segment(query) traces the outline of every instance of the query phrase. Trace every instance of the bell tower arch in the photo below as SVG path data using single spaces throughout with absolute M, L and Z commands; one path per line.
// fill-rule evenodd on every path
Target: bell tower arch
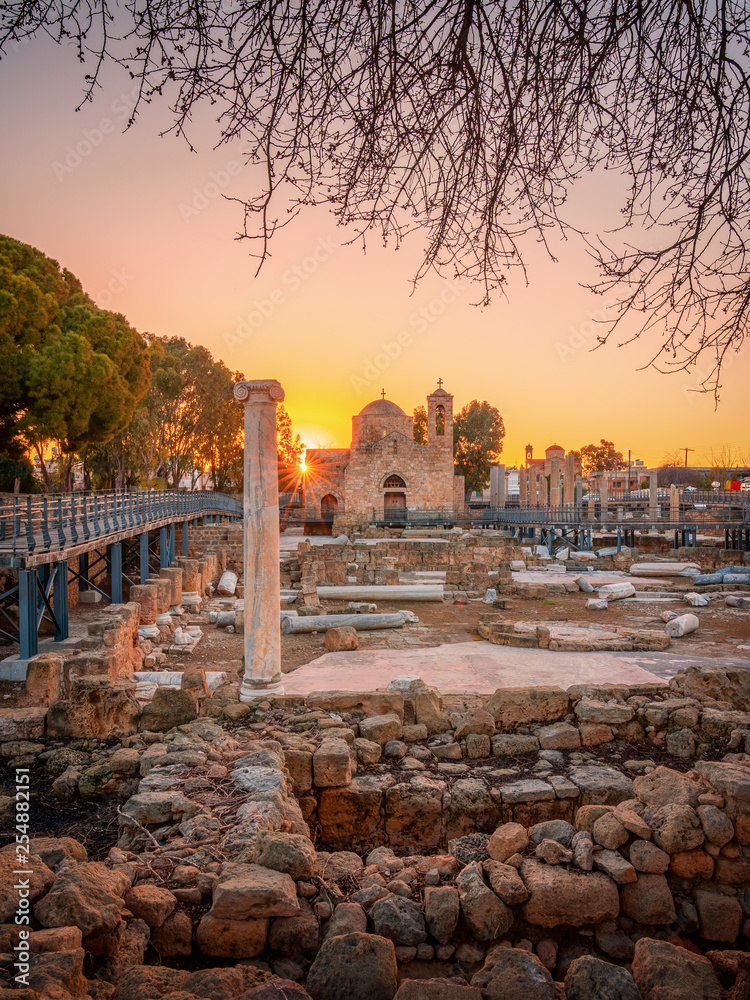
M 437 447 L 453 452 L 453 397 L 442 388 L 443 380 L 438 379 L 438 389 L 427 397 L 427 445 Z

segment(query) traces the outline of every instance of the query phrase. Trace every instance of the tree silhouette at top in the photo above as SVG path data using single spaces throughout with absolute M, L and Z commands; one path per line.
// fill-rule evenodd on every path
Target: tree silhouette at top
M 0 48 L 43 31 L 64 43 L 73 40 L 90 71 L 86 79 L 90 97 L 108 58 L 127 68 L 140 86 L 140 103 L 162 96 L 171 103 L 173 129 L 186 135 L 198 103 L 215 105 L 221 140 L 241 139 L 251 161 L 265 165 L 265 188 L 246 201 L 244 235 L 256 239 L 261 262 L 273 234 L 305 205 L 328 204 L 343 224 L 398 245 L 409 232 L 421 229 L 427 245 L 417 278 L 432 269 L 478 281 L 483 301 L 505 285 L 509 267 L 523 267 L 526 236 L 544 242 L 552 255 L 555 241 L 577 229 L 565 202 L 576 179 L 601 166 L 623 175 L 628 187 L 620 232 L 582 235 L 601 272 L 596 290 L 616 295 L 619 307 L 599 339 L 647 336 L 653 364 L 669 371 L 701 363 L 697 382 L 717 395 L 722 363 L 747 337 L 750 285 L 745 237 L 750 219 L 747 164 L 750 102 L 748 8 L 742 0 L 590 0 L 315 0 L 269 0 L 264 4 L 225 0 L 12 0 L 0 8 Z

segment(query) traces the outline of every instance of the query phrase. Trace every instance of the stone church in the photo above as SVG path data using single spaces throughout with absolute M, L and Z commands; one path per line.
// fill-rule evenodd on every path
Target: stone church
M 307 449 L 302 488 L 302 500 L 306 522 L 323 521 L 328 523 L 370 520 L 374 510 L 377 516 L 385 513 L 396 517 L 409 509 L 432 510 L 461 508 L 464 501 L 464 477 L 454 475 L 453 440 L 453 396 L 444 390 L 441 384 L 427 399 L 427 442 L 421 445 L 414 440 L 414 420 L 400 407 L 383 396 L 366 405 L 352 420 L 352 441 L 349 449 Z

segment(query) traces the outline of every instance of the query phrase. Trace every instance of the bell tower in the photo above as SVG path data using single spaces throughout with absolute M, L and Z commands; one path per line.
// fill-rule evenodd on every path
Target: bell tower
M 438 378 L 438 388 L 427 397 L 427 445 L 453 452 L 453 397 L 442 388 L 443 380 Z

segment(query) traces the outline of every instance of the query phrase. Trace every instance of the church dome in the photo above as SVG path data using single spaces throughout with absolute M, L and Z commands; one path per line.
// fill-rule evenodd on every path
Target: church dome
M 366 405 L 357 416 L 366 416 L 370 415 L 377 416 L 406 416 L 405 412 L 396 404 L 388 400 L 380 398 L 373 401 Z

